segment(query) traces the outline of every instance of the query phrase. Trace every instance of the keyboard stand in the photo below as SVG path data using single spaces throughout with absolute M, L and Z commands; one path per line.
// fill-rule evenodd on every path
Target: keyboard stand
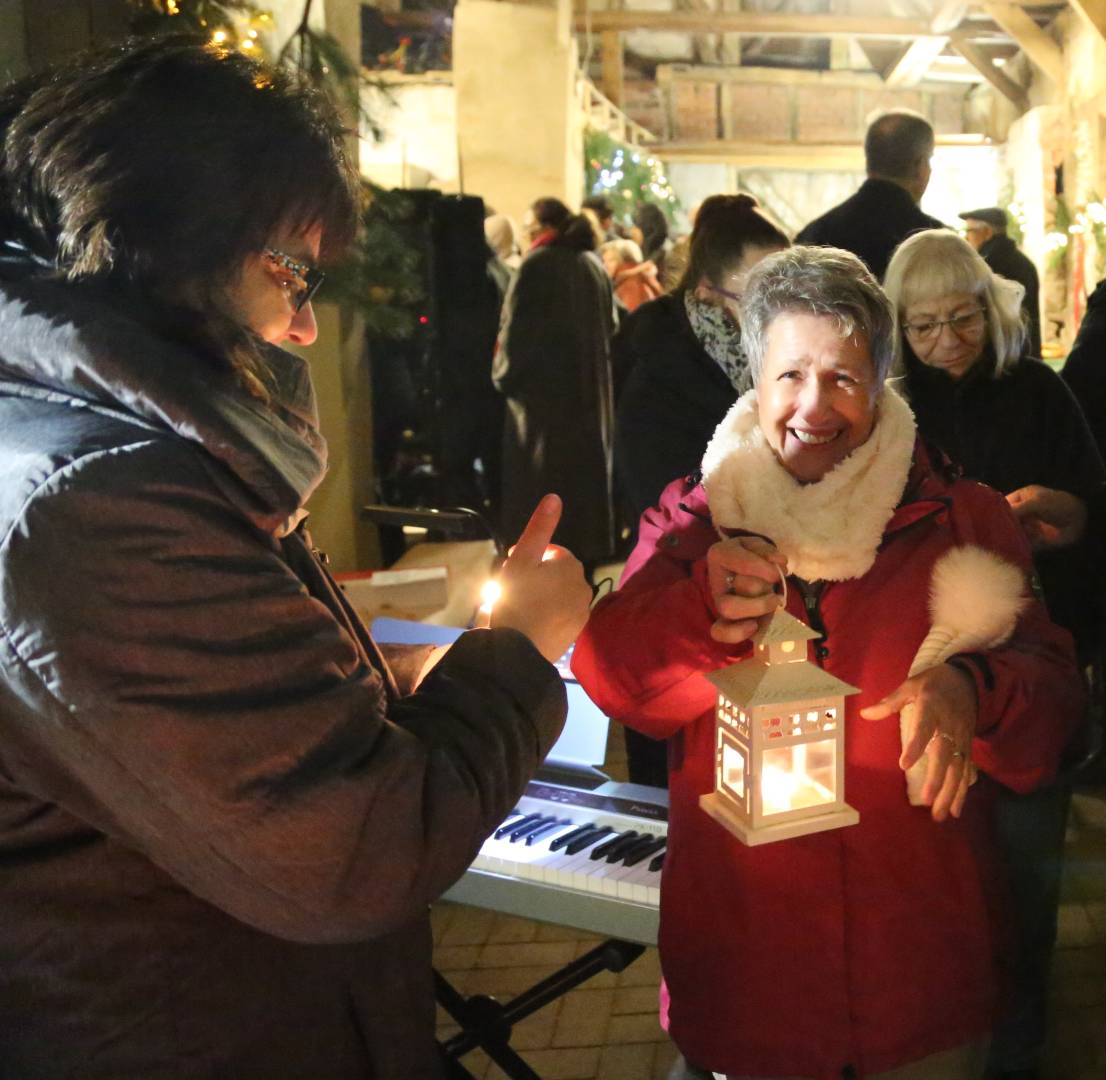
M 478 1047 L 484 1050 L 511 1080 L 542 1080 L 509 1045 L 513 1026 L 557 998 L 574 989 L 591 977 L 604 971 L 620 972 L 644 952 L 645 945 L 611 938 L 503 1005 L 486 995 L 476 995 L 466 999 L 435 969 L 434 974 L 437 1001 L 461 1027 L 461 1031 L 439 1046 L 448 1063 L 450 1080 L 472 1080 L 472 1075 L 458 1062 L 460 1057 Z

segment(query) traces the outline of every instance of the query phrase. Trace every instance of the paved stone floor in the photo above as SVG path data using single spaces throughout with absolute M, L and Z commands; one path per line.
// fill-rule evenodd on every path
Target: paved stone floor
M 1106 1080 L 1106 779 L 1081 789 L 1074 798 L 1068 837 L 1064 894 L 1052 983 L 1051 1037 L 1046 1075 L 1049 1080 Z M 544 1080 L 663 1080 L 677 1054 L 658 1024 L 656 1009 L 660 966 L 652 948 L 619 974 L 603 973 L 516 1026 L 511 1044 Z M 463 995 L 489 994 L 504 1002 L 593 947 L 598 939 L 586 933 L 442 902 L 434 908 L 435 965 Z M 464 1056 L 461 1063 L 479 1080 L 503 1080 L 505 1074 L 479 1050 Z M 616 778 L 625 776 L 620 737 L 613 731 L 605 769 Z M 439 1038 L 446 1038 L 458 1029 L 440 1009 Z

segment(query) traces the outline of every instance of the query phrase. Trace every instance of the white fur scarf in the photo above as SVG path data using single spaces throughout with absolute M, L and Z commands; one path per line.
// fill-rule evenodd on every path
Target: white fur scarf
M 740 397 L 715 431 L 701 464 L 712 519 L 717 526 L 747 530 L 769 537 L 787 557 L 789 572 L 809 581 L 859 578 L 871 568 L 886 525 L 905 490 L 913 454 L 916 426 L 910 409 L 894 390 L 885 385 L 879 401 L 876 422 L 869 439 L 815 483 L 800 484 L 779 462 L 759 426 L 755 388 Z

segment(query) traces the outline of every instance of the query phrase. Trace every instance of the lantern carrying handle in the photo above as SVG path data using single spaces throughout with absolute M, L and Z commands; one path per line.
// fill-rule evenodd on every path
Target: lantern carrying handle
M 785 572 L 782 567 L 776 564 L 778 572 L 783 589 L 781 609 L 786 609 L 788 594 L 788 586 Z M 716 524 L 715 529 L 718 536 L 723 540 L 731 539 L 731 537 L 724 531 L 722 527 Z M 759 534 L 751 534 L 756 538 L 764 539 L 776 546 L 770 539 Z

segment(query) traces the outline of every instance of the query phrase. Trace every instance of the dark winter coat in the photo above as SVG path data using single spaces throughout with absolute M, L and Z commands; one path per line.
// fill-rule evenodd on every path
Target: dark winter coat
M 614 465 L 628 520 L 635 527 L 643 511 L 655 505 L 662 491 L 674 479 L 696 472 L 712 434 L 736 399 L 738 394 L 718 364 L 706 353 L 691 328 L 682 294 L 673 294 L 644 304 L 623 322 L 611 348 L 616 380 L 623 384 L 618 396 L 615 426 Z
M 554 540 L 586 562 L 610 556 L 614 540 L 611 482 L 611 444 L 613 417 L 609 341 L 615 325 L 611 282 L 597 256 L 554 244 L 532 251 L 523 261 L 505 301 L 501 334 L 492 370 L 493 380 L 507 401 L 503 443 L 501 524 L 504 537 L 511 543 L 518 536 L 541 497 L 552 490 L 562 497 L 565 509 Z
M 1088 299 L 1086 311 L 1075 341 L 1062 370 L 1061 374 L 1082 408 L 1101 454 L 1106 458 L 1106 280 L 1099 283 Z
M 1041 358 L 1041 332 L 1039 290 L 1039 279 L 1036 267 L 1030 259 L 1019 250 L 1012 239 L 1005 235 L 994 235 L 981 246 L 979 253 L 995 273 L 1022 285 L 1025 291 L 1022 304 L 1022 309 L 1027 319 L 1030 331 L 1028 349 L 1030 356 Z
M 839 247 L 855 253 L 878 279 L 882 281 L 892 254 L 897 246 L 910 235 L 921 230 L 944 227 L 943 223 L 923 212 L 904 188 L 889 180 L 868 178 L 854 195 L 804 227 L 795 240 L 799 244 Z
M 408 696 L 421 654 L 392 670 L 321 567 L 302 528 L 290 528 L 324 471 L 325 445 L 317 432 L 306 364 L 274 348 L 268 356 L 278 386 L 272 408 L 247 397 L 223 370 L 152 332 L 126 311 L 71 286 L 38 282 L 0 288 L 0 1075 L 4 1080 L 274 1078 L 285 1080 L 408 1080 L 438 1077 L 427 906 L 464 871 L 485 836 L 512 804 L 561 728 L 565 694 L 555 671 L 523 636 L 507 629 L 466 633 L 414 694 Z
M 718 538 L 702 487 L 674 481 L 642 522 L 639 542 L 617 591 L 598 603 L 574 650 L 573 671 L 608 716 L 670 744 L 669 842 L 662 880 L 660 942 L 668 1030 L 684 1055 L 706 1069 L 743 1076 L 809 1077 L 824 1080 L 871 1075 L 988 1037 L 995 997 L 994 961 L 1000 947 L 992 917 L 998 870 L 986 827 L 993 782 L 984 778 L 969 794 L 963 816 L 940 823 L 905 798 L 898 719 L 868 722 L 857 715 L 901 684 L 930 625 L 928 598 L 933 565 L 953 545 L 972 542 L 1027 570 L 1030 556 L 1020 529 L 1000 495 L 981 485 L 934 474 L 920 451 L 905 497 L 886 525 L 874 565 L 860 578 L 828 582 L 808 609 L 799 588 L 788 589 L 787 611 L 824 634 L 818 664 L 861 691 L 845 700 L 845 798 L 859 813 L 859 825 L 747 848 L 700 809 L 699 797 L 714 788 L 716 690 L 704 675 L 749 655 L 749 647 L 715 642 L 705 555 Z M 1062 744 L 1082 713 L 1082 690 L 1068 639 L 1033 601 L 1006 645 L 987 653 L 988 678 L 974 671 L 979 709 L 972 755 L 981 772 L 1019 791 L 1029 791 L 1054 776 Z
M 1062 380 L 1045 363 L 1027 356 L 998 378 L 993 378 L 993 358 L 986 353 L 959 381 L 943 372 L 920 363 L 905 343 L 905 393 L 914 412 L 920 433 L 964 470 L 965 475 L 1007 494 L 1033 483 L 1075 494 L 1087 503 L 1090 514 L 1087 538 L 1076 547 L 1036 553 L 1035 562 L 1052 619 L 1071 630 L 1084 655 L 1100 640 L 1103 609 L 1102 580 L 1103 528 L 1106 523 L 1106 469 L 1077 402 Z

